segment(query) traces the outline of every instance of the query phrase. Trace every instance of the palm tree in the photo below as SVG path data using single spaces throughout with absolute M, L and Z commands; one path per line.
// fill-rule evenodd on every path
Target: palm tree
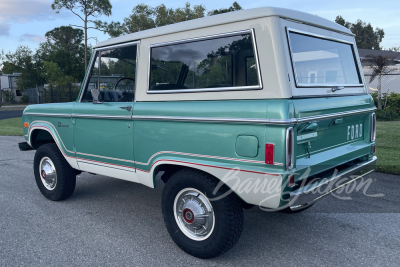
M 366 56 L 372 59 L 370 63 L 370 67 L 372 68 L 372 75 L 371 75 L 369 83 L 370 83 L 376 78 L 378 78 L 378 87 L 377 85 L 378 93 L 378 109 L 382 110 L 382 92 L 381 83 L 382 77 L 388 74 L 393 71 L 393 70 L 394 69 L 389 67 L 390 62 L 392 59 L 380 55 L 378 56 Z

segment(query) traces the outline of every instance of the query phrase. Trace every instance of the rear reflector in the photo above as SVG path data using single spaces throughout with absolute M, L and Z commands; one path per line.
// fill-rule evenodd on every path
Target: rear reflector
M 376 145 L 373 145 L 371 148 L 371 153 L 374 154 L 376 153 Z
M 274 144 L 265 144 L 265 163 L 268 164 L 273 165 L 274 163 Z
M 27 122 L 25 122 L 24 125 L 25 128 L 28 128 L 29 127 L 29 123 Z
M 293 174 L 289 176 L 288 183 L 288 187 L 294 187 L 296 185 L 295 182 L 295 178 Z

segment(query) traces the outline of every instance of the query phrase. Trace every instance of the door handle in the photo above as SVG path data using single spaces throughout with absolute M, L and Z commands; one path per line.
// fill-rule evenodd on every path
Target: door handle
M 119 108 L 124 109 L 128 110 L 126 111 L 131 111 L 132 107 L 133 106 L 128 105 L 130 106 L 119 106 Z

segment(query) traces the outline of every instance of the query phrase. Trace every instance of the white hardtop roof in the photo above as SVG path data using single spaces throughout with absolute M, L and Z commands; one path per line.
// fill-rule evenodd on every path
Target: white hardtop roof
M 303 22 L 307 24 L 313 25 L 347 34 L 353 35 L 350 30 L 338 24 L 326 19 L 317 16 L 302 12 L 289 9 L 270 7 L 260 7 L 262 8 L 257 8 L 231 12 L 218 15 L 210 16 L 169 25 L 129 34 L 114 38 L 98 43 L 94 48 L 106 46 L 158 36 L 213 26 L 247 20 L 261 18 L 263 17 L 276 16 Z

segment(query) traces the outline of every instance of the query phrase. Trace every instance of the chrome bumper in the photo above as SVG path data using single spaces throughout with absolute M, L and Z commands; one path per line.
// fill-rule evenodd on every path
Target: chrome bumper
M 337 173 L 336 175 L 329 178 L 322 179 L 318 182 L 306 185 L 290 193 L 289 206 L 292 210 L 297 210 L 302 209 L 312 204 L 323 197 L 331 193 L 340 188 L 344 187 L 362 177 L 376 170 L 376 162 L 377 158 L 375 155 L 371 160 L 361 163 L 350 168 Z

